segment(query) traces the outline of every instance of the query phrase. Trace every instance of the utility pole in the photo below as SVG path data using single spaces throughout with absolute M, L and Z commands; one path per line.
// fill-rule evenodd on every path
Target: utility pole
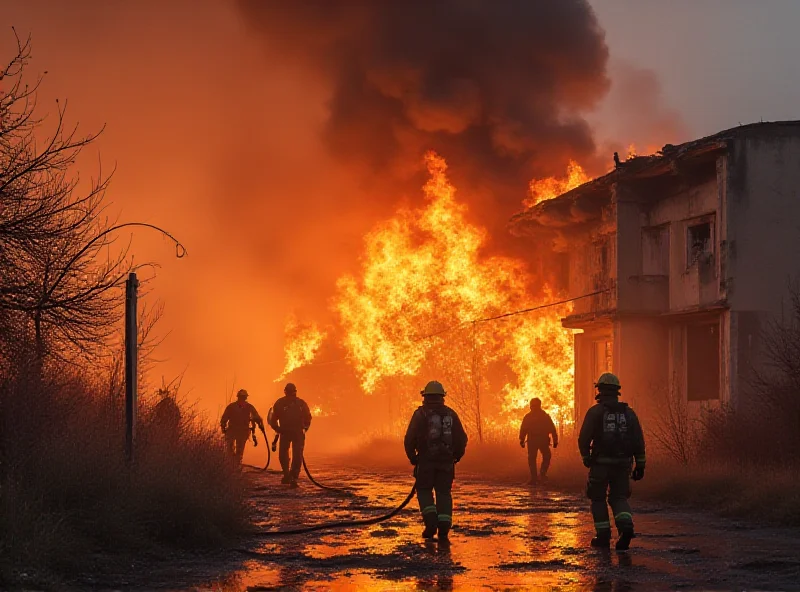
M 136 425 L 138 384 L 138 331 L 137 312 L 138 280 L 136 274 L 131 272 L 126 282 L 125 325 L 125 391 L 126 395 L 125 402 L 126 427 L 125 448 L 126 457 L 129 462 L 133 462 Z

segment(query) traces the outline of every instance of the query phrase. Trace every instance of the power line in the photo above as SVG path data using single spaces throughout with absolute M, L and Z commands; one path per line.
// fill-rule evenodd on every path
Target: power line
M 571 298 L 506 313 L 494 316 L 470 320 L 443 329 L 436 332 L 421 336 L 411 340 L 415 343 L 436 337 L 455 330 L 480 323 L 484 323 L 508 318 L 574 302 L 580 300 L 609 292 L 609 289 L 603 289 Z M 313 362 L 302 367 L 329 365 L 342 362 L 352 359 L 352 356 L 345 356 L 337 359 L 321 362 Z

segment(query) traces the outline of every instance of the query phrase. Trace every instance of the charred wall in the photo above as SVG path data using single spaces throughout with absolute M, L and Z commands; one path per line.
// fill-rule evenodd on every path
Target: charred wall
M 800 279 L 800 131 L 794 124 L 775 128 L 773 133 L 761 133 L 748 135 L 731 142 L 727 159 L 727 231 L 725 281 L 731 312 L 731 370 L 732 392 L 734 399 L 747 396 L 749 379 L 754 369 L 764 369 L 759 340 L 767 320 L 788 318 L 790 284 Z

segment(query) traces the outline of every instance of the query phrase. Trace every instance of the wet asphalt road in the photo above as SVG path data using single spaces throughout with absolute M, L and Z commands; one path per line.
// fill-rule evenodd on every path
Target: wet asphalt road
M 511 484 L 500 485 L 461 474 L 455 488 L 454 530 L 450 548 L 423 542 L 416 501 L 392 520 L 362 529 L 328 531 L 276 538 L 255 536 L 237 552 L 244 558 L 238 568 L 202 585 L 182 590 L 242 591 L 247 590 L 581 590 L 606 591 L 697 590 L 800 590 L 800 531 L 757 527 L 696 513 L 671 510 L 633 501 L 638 535 L 629 553 L 591 549 L 588 544 L 593 532 L 586 502 L 581 496 Z M 353 517 L 373 517 L 403 501 L 412 485 L 410 474 L 362 473 L 354 481 L 341 469 L 318 467 L 313 471 L 319 480 L 329 484 L 347 484 L 351 492 L 339 496 L 313 487 L 305 478 L 298 492 L 279 485 L 279 474 L 251 471 L 253 502 L 257 510 L 259 528 L 290 527 Z

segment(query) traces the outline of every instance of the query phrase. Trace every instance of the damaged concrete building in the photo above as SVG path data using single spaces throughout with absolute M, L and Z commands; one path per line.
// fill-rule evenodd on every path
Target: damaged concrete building
M 562 325 L 575 331 L 575 412 L 578 419 L 594 401 L 593 382 L 602 371 L 612 371 L 622 377 L 625 399 L 648 415 L 654 411 L 661 395 L 669 393 L 686 402 L 690 414 L 705 406 L 735 405 L 746 396 L 748 376 L 759 360 L 759 334 L 766 320 L 787 310 L 790 281 L 800 273 L 800 121 L 745 125 L 681 145 L 667 145 L 657 155 L 628 158 L 611 172 L 514 216 L 510 227 L 515 234 L 544 236 L 549 233 L 565 263 L 561 289 L 577 300 Z

